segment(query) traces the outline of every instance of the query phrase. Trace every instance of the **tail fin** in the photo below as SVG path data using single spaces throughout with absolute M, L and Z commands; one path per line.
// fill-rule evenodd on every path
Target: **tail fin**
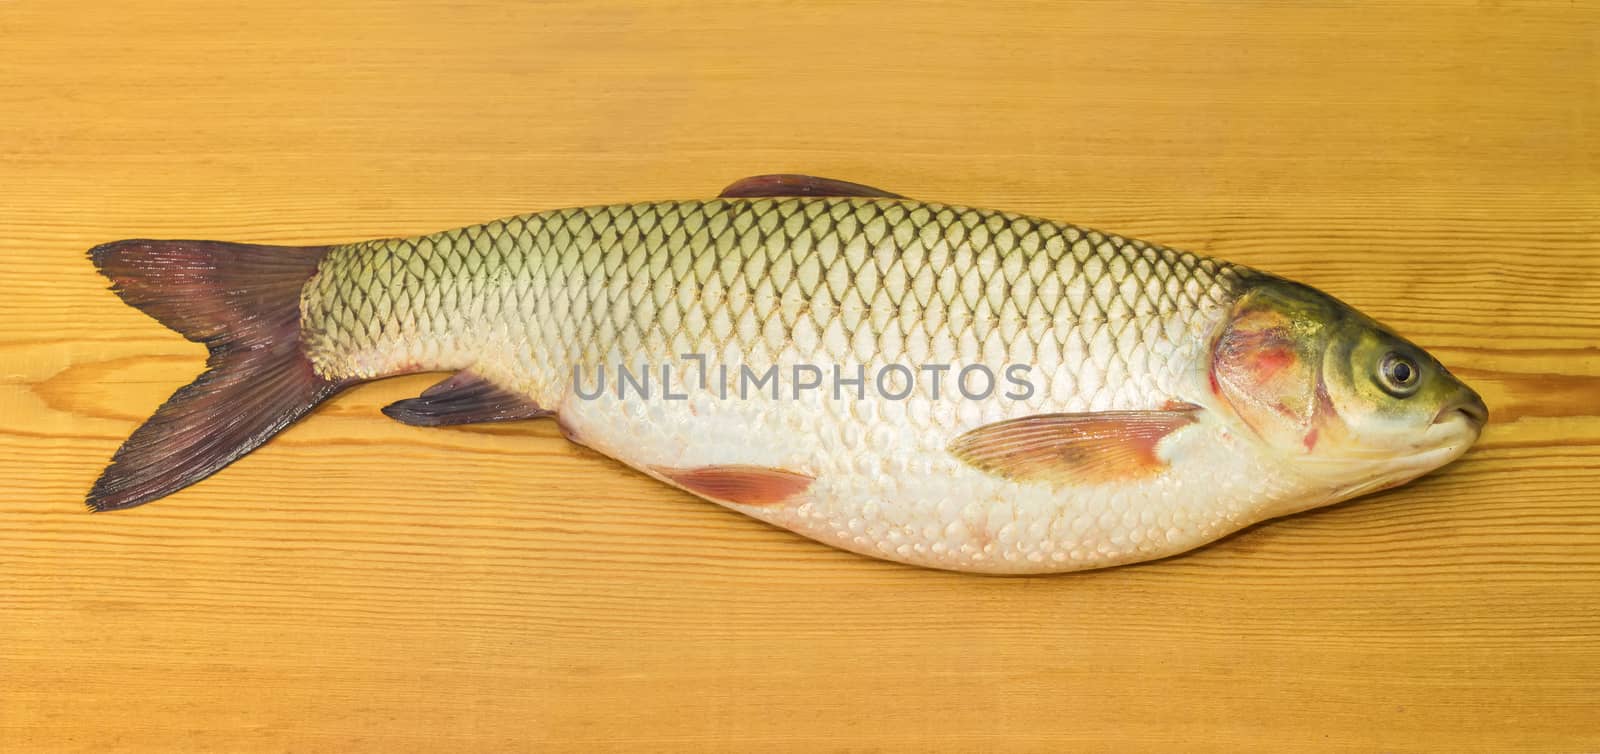
M 177 391 L 123 444 L 87 496 L 88 508 L 98 511 L 128 508 L 160 498 L 205 478 L 255 448 L 348 384 L 319 376 L 301 347 L 299 298 L 302 287 L 314 274 L 328 247 L 280 247 L 200 241 L 125 240 L 96 247 L 88 255 L 122 299 L 193 341 L 208 345 L 207 369 L 193 382 Z

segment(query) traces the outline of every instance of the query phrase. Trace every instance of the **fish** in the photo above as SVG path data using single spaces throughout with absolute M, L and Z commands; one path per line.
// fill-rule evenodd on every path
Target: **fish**
M 1254 524 L 1406 483 L 1463 455 L 1489 419 L 1484 400 L 1424 349 L 1330 295 L 1272 274 L 1139 240 L 1036 217 L 918 200 L 848 181 L 800 175 L 761 175 L 737 181 L 712 199 L 618 204 L 538 212 L 429 235 L 295 248 L 209 241 L 131 239 L 96 246 L 88 255 L 121 299 L 210 351 L 204 373 L 177 392 L 125 441 L 86 496 L 91 511 L 123 510 L 166 496 L 212 475 L 349 386 L 396 375 L 442 371 L 448 378 L 382 413 L 418 428 L 549 418 L 566 437 L 673 487 L 820 542 L 871 557 L 938 569 L 996 575 L 1068 572 L 1154 560 L 1186 552 Z

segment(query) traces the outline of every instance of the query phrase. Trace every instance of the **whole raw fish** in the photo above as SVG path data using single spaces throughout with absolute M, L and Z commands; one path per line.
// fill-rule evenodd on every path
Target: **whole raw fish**
M 179 391 L 123 445 L 87 498 L 92 510 L 125 509 L 166 495 L 219 470 L 346 386 L 397 374 L 454 370 L 453 377 L 384 411 L 407 424 L 440 425 L 555 416 L 566 436 L 677 487 L 823 542 L 872 556 L 938 568 L 992 573 L 1067 572 L 1179 554 L 1256 522 L 1404 483 L 1463 454 L 1487 421 L 1484 402 L 1423 350 L 1330 296 L 1271 275 L 1156 245 L 1032 217 L 910 200 L 856 184 L 799 176 L 764 176 L 737 182 L 716 199 L 614 205 L 536 213 L 421 237 L 319 247 L 273 247 L 214 242 L 129 240 L 96 247 L 90 256 L 126 301 L 212 351 L 205 374 Z

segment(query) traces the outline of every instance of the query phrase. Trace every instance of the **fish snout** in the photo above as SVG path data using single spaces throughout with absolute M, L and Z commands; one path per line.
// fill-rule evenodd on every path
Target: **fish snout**
M 1484 401 L 1475 391 L 1463 386 L 1461 390 L 1461 395 L 1446 404 L 1440 411 L 1434 420 L 1434 424 L 1440 424 L 1458 416 L 1464 417 L 1476 430 L 1481 430 L 1488 420 L 1488 409 Z

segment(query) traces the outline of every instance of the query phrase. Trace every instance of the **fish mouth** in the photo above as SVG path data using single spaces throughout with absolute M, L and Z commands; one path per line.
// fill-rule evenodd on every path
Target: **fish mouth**
M 1477 430 L 1481 430 L 1488 420 L 1488 409 L 1481 397 L 1474 392 L 1468 390 L 1464 396 L 1448 404 L 1440 410 L 1433 421 L 1435 425 L 1448 422 L 1458 417 L 1462 417 Z
M 1351 463 L 1362 469 L 1362 479 L 1351 483 L 1335 484 L 1327 501 L 1343 500 L 1399 486 L 1444 466 L 1465 454 L 1480 436 L 1488 417 L 1488 410 L 1481 398 L 1474 391 L 1464 390 L 1460 396 L 1443 407 L 1410 448 L 1402 451 L 1376 448 L 1348 449 L 1338 456 L 1322 459 L 1315 466 L 1339 474 L 1348 473 Z

